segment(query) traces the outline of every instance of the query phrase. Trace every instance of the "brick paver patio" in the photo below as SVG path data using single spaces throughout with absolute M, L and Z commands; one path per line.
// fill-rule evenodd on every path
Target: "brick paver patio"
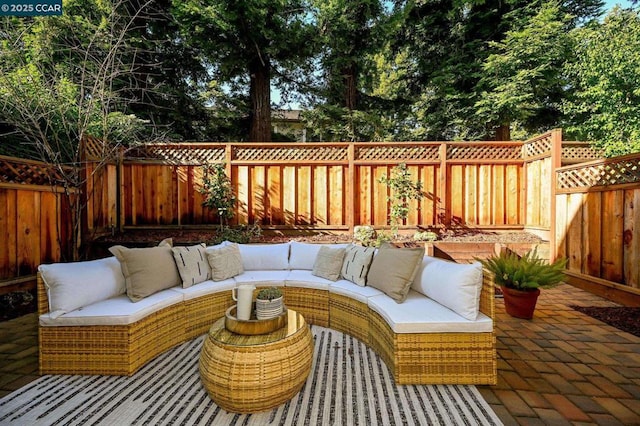
M 499 381 L 497 386 L 479 386 L 480 391 L 506 425 L 640 425 L 640 338 L 612 327 L 572 309 L 568 305 L 597 306 L 616 306 L 616 304 L 568 285 L 563 285 L 554 289 L 543 290 L 533 321 L 510 318 L 505 312 L 502 300 L 497 298 L 497 334 Z M 0 324 L 0 397 L 24 385 L 37 377 L 37 314 L 31 314 Z

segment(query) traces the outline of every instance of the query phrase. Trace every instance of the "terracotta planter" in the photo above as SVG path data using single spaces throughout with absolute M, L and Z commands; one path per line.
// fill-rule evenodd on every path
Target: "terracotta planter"
M 513 317 L 527 319 L 532 319 L 535 308 L 540 291 L 539 289 L 532 291 L 522 291 L 504 287 L 500 287 L 503 293 L 506 312 Z

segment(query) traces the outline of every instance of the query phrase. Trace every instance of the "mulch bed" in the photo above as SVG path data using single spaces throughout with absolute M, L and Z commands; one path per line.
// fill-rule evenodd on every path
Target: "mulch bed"
M 616 328 L 634 335 L 640 338 L 640 307 L 595 307 L 571 306 L 571 308 L 590 316 Z

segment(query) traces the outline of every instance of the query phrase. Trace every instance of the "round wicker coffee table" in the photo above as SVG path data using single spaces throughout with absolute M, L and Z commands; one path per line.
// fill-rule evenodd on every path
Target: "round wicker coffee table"
M 272 409 L 291 399 L 301 388 L 307 379 L 311 369 L 314 347 L 312 334 L 302 315 L 289 308 L 287 322 L 284 327 L 269 334 L 251 336 L 235 334 L 225 329 L 225 316 L 213 323 L 205 339 L 200 355 L 199 368 L 202 382 L 209 395 L 216 404 L 227 411 L 241 413 L 253 413 Z

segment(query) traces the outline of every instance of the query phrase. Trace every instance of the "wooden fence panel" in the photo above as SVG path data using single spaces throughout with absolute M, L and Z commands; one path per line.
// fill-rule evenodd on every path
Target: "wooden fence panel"
M 560 167 L 556 172 L 556 221 L 557 255 L 569 257 L 569 271 L 582 274 L 580 281 L 593 277 L 598 284 L 598 279 L 624 285 L 634 289 L 640 288 L 640 226 L 640 208 L 640 154 Z
M 63 256 L 69 248 L 70 234 L 68 223 L 70 217 L 63 201 L 64 195 L 57 189 L 45 186 L 21 185 L 0 183 L 0 236 L 3 241 L 0 245 L 0 280 L 8 280 L 13 278 L 32 275 L 36 273 L 38 265 L 63 260 Z

